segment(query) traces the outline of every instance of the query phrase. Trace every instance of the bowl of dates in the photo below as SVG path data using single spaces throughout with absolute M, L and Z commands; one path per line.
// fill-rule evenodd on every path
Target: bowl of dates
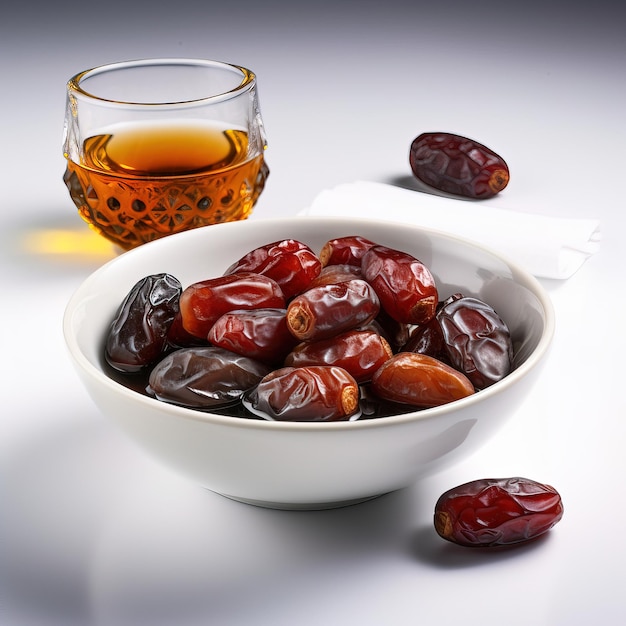
M 95 271 L 77 290 L 66 307 L 63 324 L 66 343 L 77 373 L 99 410 L 141 447 L 158 460 L 204 488 L 239 501 L 276 508 L 328 508 L 365 500 L 409 485 L 474 453 L 515 413 L 536 380 L 548 354 L 555 326 L 551 301 L 539 282 L 522 268 L 481 245 L 437 231 L 374 220 L 297 217 L 220 224 L 173 235 L 122 254 Z

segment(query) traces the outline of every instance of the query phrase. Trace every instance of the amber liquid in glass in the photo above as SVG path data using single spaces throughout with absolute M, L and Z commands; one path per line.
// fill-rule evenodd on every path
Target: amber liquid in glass
M 86 140 L 80 165 L 68 160 L 64 180 L 81 216 L 99 233 L 122 248 L 128 249 L 163 236 L 201 226 L 247 218 L 264 186 L 269 171 L 262 153 L 252 158 L 248 157 L 248 136 L 246 132 L 206 123 L 179 122 L 167 124 L 119 125 Z

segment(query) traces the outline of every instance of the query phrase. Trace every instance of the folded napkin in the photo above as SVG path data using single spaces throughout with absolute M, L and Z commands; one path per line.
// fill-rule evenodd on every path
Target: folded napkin
M 575 219 L 551 217 L 504 209 L 480 203 L 442 197 L 381 183 L 359 181 L 322 191 L 301 214 L 320 216 L 370 217 L 415 224 L 470 239 L 496 250 L 538 277 L 560 279 L 567 279 L 580 268 L 587 258 L 598 250 L 600 239 L 600 225 L 597 219 Z

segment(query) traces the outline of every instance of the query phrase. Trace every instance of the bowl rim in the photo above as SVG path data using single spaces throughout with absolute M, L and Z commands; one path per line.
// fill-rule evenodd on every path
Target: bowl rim
M 549 351 L 555 332 L 555 311 L 549 295 L 538 279 L 527 270 L 498 251 L 479 242 L 441 230 L 421 226 L 413 224 L 375 218 L 323 217 L 300 215 L 291 217 L 275 217 L 210 225 L 178 233 L 148 243 L 123 253 L 107 262 L 92 272 L 74 291 L 65 308 L 62 321 L 62 329 L 66 347 L 77 368 L 112 393 L 126 397 L 130 402 L 172 417 L 232 427 L 300 432 L 304 431 L 323 432 L 330 430 L 358 430 L 405 424 L 410 422 L 431 420 L 475 404 L 502 393 L 532 371 Z M 133 390 L 112 379 L 101 369 L 92 364 L 80 348 L 73 330 L 73 318 L 92 284 L 113 265 L 117 265 L 121 259 L 143 254 L 142 250 L 155 246 L 174 245 L 176 241 L 188 238 L 202 237 L 202 233 L 208 229 L 232 229 L 248 223 L 252 229 L 260 220 L 267 224 L 286 225 L 293 222 L 365 224 L 396 228 L 399 226 L 441 239 L 447 239 L 483 251 L 504 263 L 510 270 L 515 279 L 532 292 L 539 302 L 543 310 L 544 329 L 535 348 L 525 361 L 500 381 L 467 397 L 439 406 L 385 417 L 351 421 L 347 420 L 330 422 L 298 422 L 251 419 L 199 410 L 161 401 Z

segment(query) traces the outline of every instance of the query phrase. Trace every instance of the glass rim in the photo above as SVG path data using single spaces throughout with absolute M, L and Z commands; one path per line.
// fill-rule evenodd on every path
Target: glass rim
M 216 102 L 230 99 L 250 90 L 256 85 L 256 75 L 251 70 L 239 65 L 215 60 L 192 58 L 163 57 L 140 59 L 110 63 L 97 66 L 84 70 L 76 74 L 68 80 L 67 87 L 68 93 L 104 103 L 117 104 L 127 106 L 168 107 L 174 105 L 196 104 L 206 102 Z M 145 102 L 103 97 L 91 92 L 83 86 L 83 82 L 92 77 L 115 71 L 145 67 L 170 66 L 220 68 L 232 71 L 241 75 L 241 81 L 233 88 L 207 96 L 195 98 L 158 102 Z

